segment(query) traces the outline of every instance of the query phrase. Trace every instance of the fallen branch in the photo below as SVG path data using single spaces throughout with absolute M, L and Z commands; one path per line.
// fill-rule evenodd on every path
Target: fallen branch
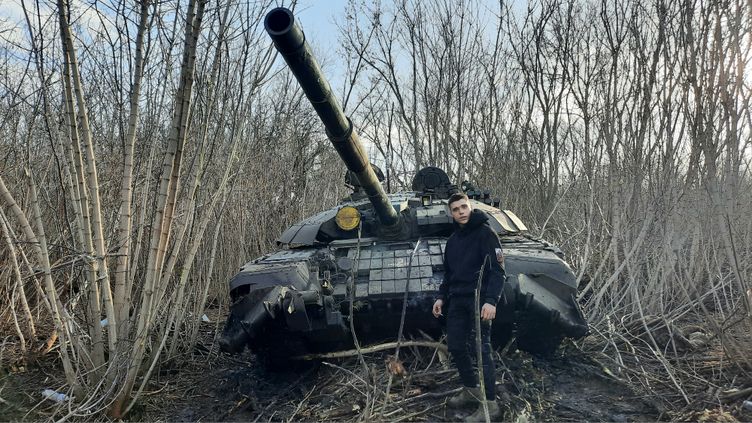
M 452 395 L 456 394 L 463 390 L 463 386 L 446 391 L 438 392 L 429 392 L 406 398 L 402 400 L 391 403 L 395 406 L 404 404 L 428 398 L 441 398 Z
M 738 390 L 740 389 L 733 389 L 722 392 L 719 396 L 719 400 L 726 402 L 734 401 L 752 395 L 752 386 L 744 389 Z
M 394 422 L 398 422 L 414 418 L 415 417 L 425 414 L 434 408 L 433 406 L 428 406 L 423 410 L 406 415 L 392 421 Z
M 358 356 L 358 350 L 355 349 L 349 350 L 317 354 L 309 354 L 292 358 L 295 360 L 310 360 L 332 358 L 341 358 L 354 356 Z M 442 351 L 448 353 L 446 345 L 437 342 L 423 341 L 404 341 L 399 344 L 403 347 L 411 347 L 415 346 L 419 347 L 434 348 Z M 396 348 L 399 342 L 390 342 L 360 349 L 360 354 L 366 354 Z

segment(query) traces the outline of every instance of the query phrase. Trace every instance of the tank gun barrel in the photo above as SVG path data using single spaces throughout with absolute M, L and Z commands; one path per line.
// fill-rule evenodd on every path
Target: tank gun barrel
M 395 226 L 399 221 L 399 217 L 389 201 L 372 168 L 350 120 L 333 94 L 329 84 L 316 61 L 301 29 L 297 24 L 291 11 L 282 7 L 271 10 L 265 17 L 265 29 L 272 39 L 275 47 L 283 57 L 326 128 L 326 133 L 334 147 L 350 171 L 355 173 L 361 185 L 368 196 L 381 223 L 386 226 Z

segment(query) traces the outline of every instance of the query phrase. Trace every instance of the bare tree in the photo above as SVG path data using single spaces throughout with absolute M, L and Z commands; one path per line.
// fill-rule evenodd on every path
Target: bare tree
M 341 36 L 346 73 L 342 96 L 375 161 L 385 164 L 391 190 L 408 187 L 415 170 L 428 164 L 445 168 L 456 183 L 468 179 L 492 190 L 538 234 L 561 245 L 577 269 L 583 304 L 601 349 L 622 369 L 634 368 L 633 357 L 641 351 L 664 372 L 657 382 L 643 375 L 629 376 L 649 389 L 671 389 L 681 401 L 692 400 L 692 385 L 673 364 L 683 362 L 678 322 L 698 320 L 721 341 L 731 362 L 747 365 L 748 341 L 738 335 L 749 323 L 752 244 L 750 156 L 752 152 L 750 9 L 745 1 L 709 2 L 539 0 L 526 4 L 403 0 L 350 4 Z M 76 402 L 68 412 L 90 417 L 107 409 L 116 417 L 126 416 L 160 362 L 179 358 L 198 338 L 200 318 L 210 303 L 227 305 L 226 280 L 248 259 L 276 248 L 275 238 L 294 222 L 335 203 L 345 194 L 342 165 L 329 147 L 318 120 L 290 75 L 279 66 L 259 23 L 272 2 L 109 2 L 70 3 L 60 0 L 55 11 L 24 0 L 23 32 L 0 29 L 0 212 L 2 296 L 12 304 L 0 317 L 21 350 L 59 353 L 65 387 L 76 391 Z M 37 346 L 35 333 L 47 339 Z

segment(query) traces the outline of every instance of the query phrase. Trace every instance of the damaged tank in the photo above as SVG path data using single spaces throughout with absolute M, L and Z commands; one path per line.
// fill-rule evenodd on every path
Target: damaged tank
M 380 171 L 370 164 L 351 122 L 333 95 L 291 11 L 277 7 L 266 15 L 265 28 L 324 124 L 329 139 L 348 169 L 346 180 L 354 189 L 353 194 L 338 205 L 297 223 L 282 233 L 278 240 L 281 249 L 250 261 L 228 282 L 232 303 L 220 345 L 226 352 L 239 352 L 248 347 L 268 364 L 279 364 L 292 357 L 307 353 L 330 351 L 353 346 L 353 332 L 361 343 L 396 338 L 404 314 L 404 333 L 441 334 L 443 321 L 432 316 L 431 309 L 444 275 L 443 252 L 446 241 L 453 230 L 453 221 L 446 202 L 451 194 L 464 190 L 474 207 L 486 213 L 502 244 L 507 278 L 492 334 L 492 341 L 497 346 L 507 341 L 513 333 L 519 349 L 538 354 L 553 352 L 564 337 L 579 338 L 588 333 L 588 326 L 576 301 L 576 277 L 559 248 L 527 234 L 525 225 L 512 211 L 502 209 L 489 191 L 475 189 L 470 183 L 452 184 L 445 172 L 437 167 L 425 167 L 414 176 L 411 191 L 386 194 L 380 182 Z

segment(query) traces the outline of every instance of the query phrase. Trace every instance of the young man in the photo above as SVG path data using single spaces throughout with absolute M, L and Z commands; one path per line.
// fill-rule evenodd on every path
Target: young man
M 455 231 L 448 239 L 445 249 L 444 261 L 445 277 L 439 289 L 439 295 L 433 306 L 433 315 L 438 318 L 442 313 L 444 304 L 448 301 L 447 330 L 448 348 L 464 386 L 462 392 L 448 401 L 448 406 L 457 407 L 478 403 L 478 408 L 466 421 L 481 421 L 485 419 L 483 407 L 480 401 L 479 377 L 473 366 L 468 346 L 476 344 L 475 334 L 476 320 L 475 292 L 482 266 L 483 274 L 480 289 L 481 342 L 482 346 L 483 378 L 490 419 L 499 418 L 501 413 L 495 399 L 495 368 L 491 352 L 491 323 L 496 315 L 496 307 L 501 295 L 506 276 L 499 260 L 503 258 L 498 237 L 488 224 L 488 216 L 481 211 L 473 209 L 466 194 L 457 193 L 450 197 L 449 206 L 455 225 Z

